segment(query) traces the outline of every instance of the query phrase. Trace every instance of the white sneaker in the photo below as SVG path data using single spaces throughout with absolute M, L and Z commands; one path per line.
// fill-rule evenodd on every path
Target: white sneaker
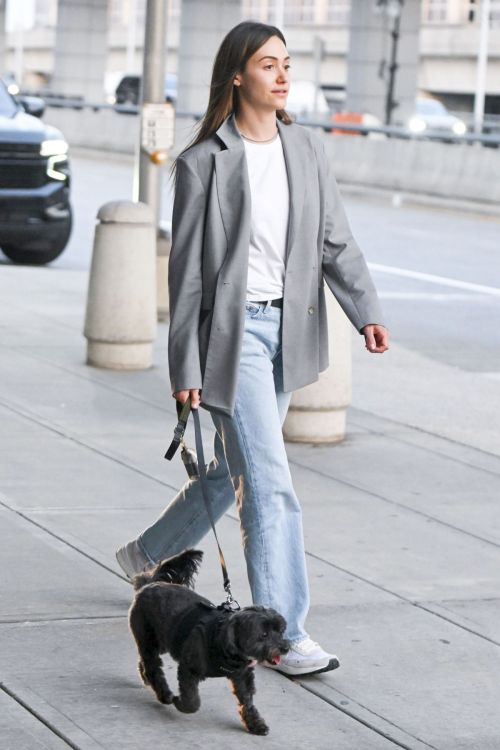
M 282 656 L 279 664 L 273 665 L 266 663 L 265 666 L 271 668 L 288 675 L 303 675 L 320 673 L 332 670 L 338 668 L 340 664 L 337 656 L 327 653 L 320 647 L 318 643 L 313 641 L 308 637 L 299 642 L 293 643 L 288 653 Z
M 137 574 L 142 572 L 147 568 L 152 566 L 152 564 L 146 557 L 139 547 L 136 540 L 134 540 L 119 548 L 116 552 L 116 559 L 121 568 L 131 581 Z

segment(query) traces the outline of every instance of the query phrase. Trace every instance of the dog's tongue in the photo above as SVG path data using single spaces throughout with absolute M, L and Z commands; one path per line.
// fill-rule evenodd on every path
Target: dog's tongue
M 274 657 L 273 656 L 272 663 L 276 665 L 280 663 L 281 659 L 280 655 L 278 655 Z
M 253 659 L 248 663 L 248 667 L 255 667 L 257 664 L 257 660 Z

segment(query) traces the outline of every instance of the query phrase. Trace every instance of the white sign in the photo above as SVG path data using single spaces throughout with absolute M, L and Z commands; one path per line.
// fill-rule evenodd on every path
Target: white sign
M 145 103 L 142 109 L 141 132 L 141 143 L 142 149 L 151 154 L 156 151 L 167 151 L 172 148 L 174 141 L 174 106 L 170 103 L 159 104 L 157 103 Z

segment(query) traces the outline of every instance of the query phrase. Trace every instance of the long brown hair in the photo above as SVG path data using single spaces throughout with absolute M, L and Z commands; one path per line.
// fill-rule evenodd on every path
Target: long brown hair
M 208 105 L 204 115 L 197 125 L 197 131 L 192 141 L 180 152 L 179 156 L 192 146 L 209 137 L 213 134 L 232 111 L 238 114 L 239 104 L 239 89 L 234 83 L 235 74 L 244 72 L 247 61 L 270 37 L 275 36 L 279 37 L 286 47 L 286 41 L 281 31 L 275 26 L 253 21 L 243 21 L 231 29 L 223 39 L 216 55 L 213 66 Z M 284 109 L 278 109 L 276 113 L 276 117 L 288 125 L 294 121 Z M 170 176 L 175 172 L 176 164 L 176 158 L 171 165 Z

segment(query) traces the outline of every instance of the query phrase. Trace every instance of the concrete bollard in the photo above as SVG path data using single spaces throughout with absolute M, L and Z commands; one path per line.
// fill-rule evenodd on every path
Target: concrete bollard
M 328 443 L 340 442 L 345 436 L 346 424 L 346 411 L 351 399 L 351 325 L 333 295 L 327 292 L 326 298 L 328 321 L 330 366 L 320 374 L 318 381 L 294 392 L 283 428 L 284 439 L 291 442 Z
M 171 246 L 171 234 L 169 229 L 160 227 L 157 248 L 157 313 L 158 321 L 165 321 L 169 319 L 169 302 L 168 279 L 168 265 Z
M 156 336 L 156 234 L 152 210 L 145 204 L 126 201 L 117 201 L 104 204 L 98 212 L 89 282 L 84 334 L 87 339 L 87 364 L 103 368 L 131 370 L 146 369 L 152 365 L 152 343 Z

